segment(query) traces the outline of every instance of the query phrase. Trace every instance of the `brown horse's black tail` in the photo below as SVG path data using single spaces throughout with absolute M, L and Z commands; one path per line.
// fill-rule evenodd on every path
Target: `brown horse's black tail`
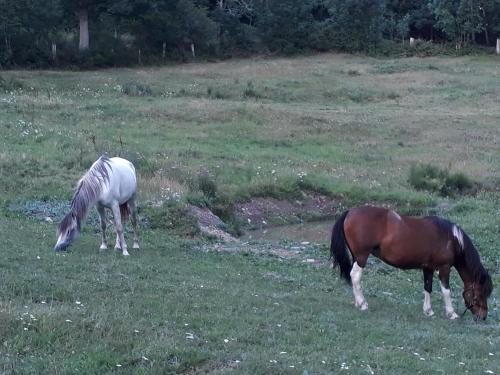
M 352 261 L 347 248 L 347 244 L 345 239 L 344 226 L 344 222 L 347 215 L 349 211 L 345 211 L 338 219 L 335 223 L 332 230 L 331 246 L 330 249 L 331 258 L 333 258 L 333 267 L 339 266 L 340 270 L 340 276 L 346 280 L 348 284 L 351 284 L 350 272 L 352 268 Z

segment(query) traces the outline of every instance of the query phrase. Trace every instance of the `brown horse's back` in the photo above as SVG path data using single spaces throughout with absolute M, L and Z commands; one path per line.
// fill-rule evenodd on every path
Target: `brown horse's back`
M 430 219 L 401 216 L 394 211 L 382 207 L 362 206 L 349 211 L 344 224 L 345 237 L 353 256 L 361 267 L 365 266 L 368 256 L 372 254 L 387 263 L 400 268 L 430 268 L 435 269 L 453 259 L 454 254 L 451 241 L 440 235 L 439 230 Z

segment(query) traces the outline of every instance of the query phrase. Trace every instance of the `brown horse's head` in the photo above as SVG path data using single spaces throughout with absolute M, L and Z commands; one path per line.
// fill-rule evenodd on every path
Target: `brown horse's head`
M 478 319 L 485 320 L 487 316 L 488 312 L 487 300 L 490 295 L 492 291 L 492 284 L 490 276 L 486 273 L 480 277 L 479 282 L 475 282 L 466 286 L 464 290 L 463 295 L 464 301 L 467 309 L 471 310 L 476 320 Z

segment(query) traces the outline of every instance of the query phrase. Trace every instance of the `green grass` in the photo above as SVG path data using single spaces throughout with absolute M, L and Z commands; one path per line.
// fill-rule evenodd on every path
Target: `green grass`
M 0 374 L 78 373 L 163 374 L 167 373 L 316 374 L 347 373 L 357 374 L 480 373 L 500 370 L 499 261 L 500 183 L 498 59 L 492 57 L 383 60 L 363 57 L 329 54 L 291 59 L 236 60 L 214 64 L 194 64 L 157 68 L 104 70 L 92 72 L 3 71 L 0 95 L 0 237 L 3 245 L 0 260 Z M 352 293 L 330 269 L 254 251 L 255 244 L 239 244 L 239 252 L 216 252 L 214 241 L 198 234 L 179 203 L 188 200 L 211 206 L 229 218 L 232 203 L 256 196 L 298 200 L 303 189 L 334 197 L 347 207 L 368 202 L 390 205 L 407 214 L 439 214 L 459 223 L 475 242 L 495 284 L 487 323 L 475 323 L 469 314 L 454 323 L 446 319 L 437 281 L 432 298 L 436 317 L 427 319 L 422 312 L 422 277 L 419 271 L 400 271 L 375 261 L 364 274 L 363 283 L 370 310 L 362 313 L 354 309 Z M 98 252 L 99 236 L 93 218 L 69 253 L 54 254 L 55 224 L 43 221 L 45 213 L 56 218 L 72 195 L 78 178 L 102 152 L 132 159 L 139 172 L 142 250 L 126 259 L 114 251 Z M 407 180 L 413 164 L 429 164 L 468 176 L 483 187 L 473 195 L 444 198 L 435 193 L 415 190 Z M 301 256 L 328 261 L 328 251 L 324 246 L 306 246 Z M 461 282 L 454 271 L 452 282 L 455 309 L 462 313 Z

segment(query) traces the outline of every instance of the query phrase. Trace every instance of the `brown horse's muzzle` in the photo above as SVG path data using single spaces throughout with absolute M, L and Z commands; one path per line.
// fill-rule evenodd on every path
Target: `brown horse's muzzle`
M 487 316 L 487 309 L 481 308 L 474 309 L 474 306 L 471 310 L 474 315 L 474 320 L 486 320 Z

